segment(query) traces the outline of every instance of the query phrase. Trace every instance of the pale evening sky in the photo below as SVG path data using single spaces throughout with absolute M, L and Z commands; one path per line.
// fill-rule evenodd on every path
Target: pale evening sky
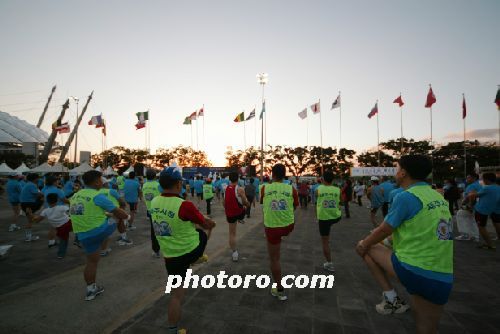
M 432 83 L 437 99 L 433 109 L 433 129 L 435 142 L 461 140 L 463 125 L 461 117 L 462 92 L 466 95 L 468 111 L 467 130 L 472 131 L 470 139 L 498 140 L 498 112 L 493 101 L 500 79 L 500 19 L 500 0 L 392 1 L 144 1 L 12 1 L 0 0 L 0 74 L 0 109 L 35 124 L 53 84 L 59 86 L 43 127 L 48 131 L 66 97 L 74 95 L 81 99 L 80 110 L 88 93 L 94 90 L 94 98 L 81 125 L 79 150 L 101 151 L 100 132 L 86 124 L 91 116 L 102 113 L 108 124 L 107 147 L 120 145 L 136 148 L 145 147 L 144 130 L 135 130 L 136 112 L 150 110 L 151 149 L 191 144 L 190 127 L 181 125 L 185 116 L 205 105 L 205 141 L 199 124 L 199 149 L 205 149 L 214 165 L 225 165 L 224 153 L 227 147 L 243 148 L 243 124 L 232 123 L 236 114 L 244 110 L 248 113 L 256 106 L 260 114 L 261 87 L 256 81 L 256 73 L 269 73 L 269 82 L 266 86 L 267 142 L 273 145 L 319 145 L 319 115 L 309 115 L 308 121 L 301 121 L 297 115 L 302 109 L 321 99 L 324 146 L 339 146 L 339 111 L 330 107 L 338 92 L 342 91 L 342 146 L 360 151 L 377 146 L 376 119 L 368 120 L 367 115 L 378 98 L 379 102 L 381 141 L 400 136 L 399 108 L 391 102 L 402 92 L 404 101 L 404 136 L 422 140 L 430 136 L 430 113 L 424 107 L 428 84 Z M 254 120 L 246 123 L 247 145 L 254 144 Z M 73 126 L 76 112 L 74 103 L 66 118 Z M 306 140 L 306 124 L 310 134 Z

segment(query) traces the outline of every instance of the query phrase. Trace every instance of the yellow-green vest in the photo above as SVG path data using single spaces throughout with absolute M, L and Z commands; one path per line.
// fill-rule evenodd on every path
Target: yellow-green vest
M 94 204 L 94 198 L 101 194 L 98 190 L 86 188 L 88 189 L 81 189 L 70 198 L 70 216 L 73 228 L 73 232 L 78 233 L 86 232 L 98 227 L 106 221 L 105 211 L 101 208 Z
M 318 220 L 327 220 L 336 219 L 341 217 L 341 211 L 339 207 L 340 199 L 340 189 L 334 186 L 330 186 L 320 185 L 317 189 L 317 203 L 316 201 L 317 216 Z
M 273 183 L 265 185 L 264 192 L 263 208 L 264 214 L 264 225 L 267 227 L 284 227 L 294 223 L 293 191 L 293 187 L 290 185 L 278 182 L 273 182 Z

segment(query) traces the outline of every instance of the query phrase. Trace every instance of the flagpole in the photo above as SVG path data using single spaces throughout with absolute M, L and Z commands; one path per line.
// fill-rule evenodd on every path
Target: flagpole
M 193 149 L 193 134 L 192 119 L 190 124 L 191 132 L 191 149 Z
M 463 115 L 463 131 L 464 145 L 464 179 L 466 178 L 467 174 L 467 170 L 466 153 L 466 119 L 464 116 L 466 116 L 467 115 Z M 463 107 L 465 106 L 465 96 L 463 92 L 463 102 L 464 106 Z
M 339 135 L 340 139 L 339 140 L 339 153 L 342 146 L 342 103 L 340 103 L 339 112 L 340 110 L 340 120 L 339 124 L 340 128 Z M 339 96 L 340 98 L 341 91 L 339 91 Z M 340 100 L 341 102 L 341 97 Z
M 244 146 L 245 152 L 247 147 L 246 144 L 246 124 L 244 112 L 243 113 L 243 117 L 244 133 Z
M 204 113 L 204 103 L 202 107 L 203 113 L 203 117 L 202 115 L 203 119 L 203 147 L 204 151 L 206 149 L 205 136 L 205 129 L 204 122 L 205 118 Z
M 380 149 L 379 132 L 379 120 L 378 103 L 378 99 L 376 103 L 377 107 L 377 140 L 378 158 L 378 165 L 380 168 Z
M 403 154 L 403 108 L 401 104 L 400 105 L 400 115 L 401 137 L 401 157 Z M 402 101 L 401 93 L 400 91 L 400 98 Z
M 196 150 L 198 150 L 199 149 L 198 144 L 199 143 L 198 140 L 198 115 L 196 118 Z
M 254 115 L 254 143 L 254 147 L 257 147 L 257 130 L 256 115 Z M 254 110 L 254 114 L 255 114 L 256 110 L 256 106 L 255 104 Z
M 321 170 L 321 174 L 325 173 L 324 172 L 323 161 L 323 151 L 322 134 L 322 120 L 321 113 L 320 100 L 319 98 L 318 104 L 320 111 L 320 144 L 321 150 L 320 148 Z
M 306 116 L 306 147 L 308 147 L 308 119 Z
M 430 141 L 431 149 L 431 167 L 432 165 L 431 172 L 431 183 L 433 184 L 434 177 L 433 173 L 434 169 L 433 160 L 433 153 L 434 149 L 433 144 L 433 133 L 432 114 L 432 104 L 430 107 L 430 127 L 431 133 Z

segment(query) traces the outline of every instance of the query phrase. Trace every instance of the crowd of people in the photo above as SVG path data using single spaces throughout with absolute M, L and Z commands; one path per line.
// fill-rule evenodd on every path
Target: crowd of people
M 107 177 L 94 170 L 75 178 L 64 175 L 46 175 L 28 174 L 25 179 L 17 175 L 10 176 L 6 186 L 8 198 L 14 212 L 14 219 L 7 230 L 14 232 L 23 228 L 26 242 L 38 241 L 40 237 L 32 233 L 33 224 L 46 220 L 51 224 L 48 233 L 48 248 L 58 245 L 57 258 L 63 259 L 67 251 L 70 231 L 75 234 L 74 244 L 83 249 L 86 255 L 84 278 L 86 285 L 85 300 L 93 300 L 105 290 L 95 282 L 99 259 L 111 251 L 109 244 L 111 235 L 118 229 L 118 245 L 127 246 L 134 244 L 127 233 L 136 230 L 135 221 L 139 202 L 144 201 L 150 225 L 152 256 L 163 257 L 168 275 L 178 275 L 184 278 L 191 265 L 209 260 L 204 252 L 212 231 L 216 224 L 212 217 L 212 201 L 216 200 L 223 206 L 228 228 L 228 240 L 231 261 L 238 262 L 239 256 L 236 240 L 237 226 L 251 217 L 251 208 L 258 202 L 262 205 L 263 221 L 271 273 L 275 285 L 271 289 L 270 294 L 283 302 L 288 296 L 282 284 L 281 241 L 295 230 L 295 209 L 314 206 L 324 260 L 323 267 L 326 271 L 335 272 L 330 236 L 332 227 L 344 217 L 350 218 L 350 202 L 362 207 L 366 196 L 373 229 L 355 248 L 382 290 L 382 302 L 374 308 L 381 314 L 404 313 L 411 305 L 398 296 L 390 279 L 398 279 L 410 294 L 418 332 L 425 333 L 435 332 L 453 284 L 453 240 L 484 240 L 478 247 L 492 251 L 496 248 L 486 228 L 488 218 L 492 221 L 498 237 L 500 233 L 500 190 L 494 173 L 484 173 L 480 185 L 479 176 L 471 172 L 463 189 L 453 180 L 447 180 L 442 187 L 429 185 L 427 178 L 433 166 L 426 156 L 408 155 L 400 159 L 395 178 L 372 176 L 368 182 L 359 179 L 353 186 L 350 178 L 339 182 L 331 171 L 325 171 L 319 178 L 312 181 L 287 179 L 285 165 L 277 164 L 272 167 L 271 178 L 241 177 L 236 171 L 213 179 L 198 175 L 185 180 L 179 168 L 169 167 L 160 172 L 147 169 L 145 181 L 133 172 Z M 168 320 L 170 333 L 177 333 L 185 291 L 183 287 L 173 288 L 168 307 Z M 453 218 L 461 235 L 453 237 Z M 207 215 L 200 211 L 204 202 Z M 20 223 L 20 216 L 24 216 L 24 227 Z M 382 221 L 377 216 L 378 212 L 382 212 Z M 192 201 L 186 200 L 190 193 Z

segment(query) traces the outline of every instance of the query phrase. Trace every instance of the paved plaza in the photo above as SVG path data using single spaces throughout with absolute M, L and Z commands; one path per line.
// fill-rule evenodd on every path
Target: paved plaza
M 137 221 L 138 230 L 128 233 L 134 242 L 133 246 L 120 246 L 112 243 L 113 252 L 99 263 L 97 282 L 105 286 L 105 292 L 94 301 L 84 302 L 85 285 L 82 275 L 84 260 L 83 252 L 71 244 L 65 260 L 56 260 L 56 249 L 48 249 L 46 239 L 47 223 L 41 222 L 33 230 L 42 237 L 38 242 L 25 243 L 23 231 L 8 233 L 7 228 L 12 215 L 3 198 L 0 213 L 2 220 L 0 232 L 0 244 L 13 244 L 11 254 L 0 262 L 0 333 L 166 333 L 166 315 L 168 296 L 164 294 L 166 278 L 163 260 L 151 257 L 149 229 L 142 204 Z M 377 314 L 373 305 L 381 301 L 381 292 L 354 249 L 356 242 L 366 235 L 371 227 L 368 208 L 351 205 L 351 217 L 332 227 L 333 256 L 336 269 L 334 286 L 330 289 L 293 288 L 287 291 L 289 300 L 281 302 L 271 296 L 268 289 L 259 289 L 252 284 L 249 289 L 202 289 L 189 289 L 185 300 L 180 327 L 193 333 L 414 333 L 414 322 L 410 313 L 387 316 Z M 455 283 L 440 326 L 440 333 L 500 333 L 500 321 L 497 310 L 500 303 L 500 258 L 498 252 L 476 249 L 473 242 L 456 242 L 455 243 Z M 221 203 L 214 203 L 213 215 L 218 224 L 213 233 L 207 248 L 210 262 L 193 267 L 197 275 L 218 274 L 222 269 L 229 275 L 235 274 L 270 275 L 266 244 L 259 205 L 246 224 L 238 226 L 240 261 L 232 263 L 227 245 L 227 228 Z M 313 207 L 297 209 L 295 231 L 282 242 L 282 274 L 304 275 L 329 274 L 322 267 L 323 259 L 319 235 Z M 399 284 L 395 287 L 403 298 L 409 297 Z

